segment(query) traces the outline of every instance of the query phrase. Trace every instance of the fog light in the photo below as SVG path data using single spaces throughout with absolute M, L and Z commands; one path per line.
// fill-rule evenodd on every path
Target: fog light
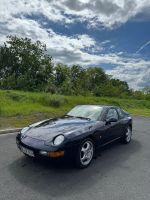
M 40 151 L 39 154 L 43 156 L 47 156 L 49 154 L 45 151 Z

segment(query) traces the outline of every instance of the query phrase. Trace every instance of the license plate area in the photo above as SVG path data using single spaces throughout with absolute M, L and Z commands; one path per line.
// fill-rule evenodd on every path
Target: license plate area
M 35 157 L 34 152 L 31 150 L 22 146 L 20 146 L 20 150 L 27 155 L 29 155 L 31 157 Z

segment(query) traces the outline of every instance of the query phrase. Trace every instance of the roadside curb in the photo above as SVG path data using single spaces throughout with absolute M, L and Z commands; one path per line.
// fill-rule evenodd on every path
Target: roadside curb
M 13 129 L 8 129 L 0 130 L 0 136 L 2 134 L 15 133 L 20 132 L 22 128 L 17 128 Z

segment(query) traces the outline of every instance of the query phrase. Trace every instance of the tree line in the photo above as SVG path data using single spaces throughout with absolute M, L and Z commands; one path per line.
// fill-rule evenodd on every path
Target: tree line
M 66 65 L 61 63 L 54 64 L 52 58 L 47 51 L 46 46 L 39 41 L 33 42 L 28 38 L 19 38 L 15 36 L 8 36 L 6 41 L 0 48 L 0 89 L 32 91 L 41 91 L 66 95 L 83 95 L 88 96 L 92 95 L 97 96 L 107 96 L 112 97 L 127 98 L 131 97 L 139 99 L 150 99 L 150 87 L 145 87 L 143 91 L 134 91 L 128 87 L 127 82 L 112 78 L 109 74 L 108 76 L 101 67 L 82 67 L 75 64 L 71 66 Z

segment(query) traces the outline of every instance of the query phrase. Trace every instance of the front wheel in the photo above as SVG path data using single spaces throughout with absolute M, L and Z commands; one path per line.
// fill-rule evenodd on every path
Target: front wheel
M 128 126 L 125 134 L 122 139 L 122 143 L 127 144 L 131 142 L 132 136 L 132 128 L 129 126 Z
M 92 140 L 89 138 L 88 138 L 84 140 L 81 144 L 78 151 L 76 161 L 76 166 L 79 168 L 85 168 L 89 166 L 93 158 L 95 150 L 95 146 L 94 145 L 93 140 Z

